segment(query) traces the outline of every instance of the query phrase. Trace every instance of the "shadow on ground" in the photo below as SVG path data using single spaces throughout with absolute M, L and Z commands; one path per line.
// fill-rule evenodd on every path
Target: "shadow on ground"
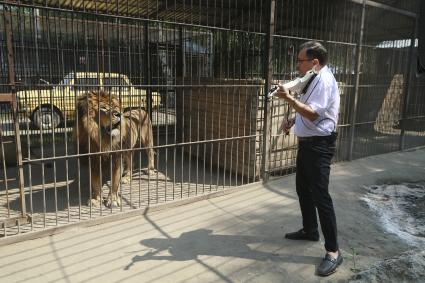
M 282 238 L 271 238 L 241 235 L 221 235 L 213 234 L 213 230 L 207 229 L 200 229 L 182 233 L 178 238 L 151 238 L 140 241 L 140 244 L 152 250 L 142 255 L 137 255 L 133 257 L 131 263 L 125 267 L 125 271 L 129 269 L 134 265 L 139 262 L 151 260 L 186 261 L 193 260 L 197 260 L 199 256 L 208 255 L 208 256 L 231 257 L 249 259 L 260 261 L 271 261 L 310 264 L 313 265 L 319 261 L 319 257 L 289 255 L 291 256 L 282 255 L 278 253 L 268 252 L 257 250 L 250 246 L 263 243 L 282 245 Z

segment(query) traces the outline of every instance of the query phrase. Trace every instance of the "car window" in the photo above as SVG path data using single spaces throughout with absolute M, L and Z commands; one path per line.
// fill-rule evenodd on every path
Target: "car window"
M 119 92 L 121 88 L 121 91 L 128 91 L 129 89 L 129 85 L 125 79 L 123 78 L 114 77 L 112 78 L 104 78 L 103 81 L 104 88 L 106 91 L 115 92 Z
M 99 88 L 100 82 L 98 78 L 76 78 L 74 82 L 73 90 L 74 89 L 78 91 L 81 91 L 86 92 L 84 91 L 98 90 Z

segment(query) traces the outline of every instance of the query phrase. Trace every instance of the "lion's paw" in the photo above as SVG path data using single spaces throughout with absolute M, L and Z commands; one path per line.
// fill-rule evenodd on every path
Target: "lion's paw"
M 92 198 L 88 200 L 88 206 L 92 205 L 90 206 L 94 207 L 100 207 L 101 204 L 100 197 L 96 197 L 98 198 Z
M 113 195 L 112 198 L 109 196 L 104 200 L 105 204 L 105 206 L 110 207 L 108 208 L 115 207 L 119 207 L 121 206 L 121 202 L 120 198 L 116 195 Z

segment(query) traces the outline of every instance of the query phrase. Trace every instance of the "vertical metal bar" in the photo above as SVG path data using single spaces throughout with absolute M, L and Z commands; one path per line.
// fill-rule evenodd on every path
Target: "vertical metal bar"
M 150 55 L 150 45 L 149 26 L 149 22 L 146 21 L 145 24 L 144 28 L 145 34 L 144 33 L 145 53 L 145 71 L 144 69 L 145 77 L 145 84 L 149 86 L 147 87 L 146 92 L 146 100 L 147 108 L 146 110 L 152 122 L 152 113 L 150 105 L 151 105 L 151 94 L 152 96 L 150 84 L 151 84 L 151 76 Z M 147 198 L 147 203 L 149 206 L 150 202 L 150 176 L 149 171 L 148 169 Z
M 251 122 L 251 117 L 250 113 L 251 113 L 248 103 L 251 100 L 248 100 L 248 87 L 243 90 L 243 92 L 239 95 L 243 95 L 243 100 L 242 100 L 244 105 L 242 113 L 243 124 L 242 133 L 243 137 L 244 136 L 250 135 L 250 133 L 247 134 L 247 125 L 248 123 L 248 127 Z M 240 182 L 242 186 L 244 184 L 244 180 L 245 174 L 247 174 L 249 170 L 249 158 L 245 158 L 247 157 L 247 153 L 245 151 L 245 146 L 247 141 L 245 137 L 244 139 L 239 141 L 241 147 L 241 151 L 242 159 L 240 163 L 241 169 L 241 175 Z M 246 164 L 245 162 L 247 162 L 248 166 L 247 167 L 247 173 L 245 169 Z M 248 49 L 245 54 L 248 55 L 249 51 Z M 251 90 L 251 91 L 255 91 L 255 88 Z M 249 179 L 247 179 L 247 182 L 249 182 Z
M 245 32 L 240 33 L 239 50 L 240 62 L 238 67 L 239 69 L 239 78 L 241 82 L 244 78 L 246 83 L 245 69 L 245 65 L 246 57 L 245 59 L 246 34 Z M 244 111 L 241 112 L 242 107 L 246 106 L 245 101 L 241 101 L 241 96 L 244 91 L 249 87 L 245 86 L 245 88 L 238 88 L 236 92 L 237 94 L 237 100 L 236 104 L 238 107 L 236 115 L 236 128 L 237 126 L 236 135 L 238 137 L 240 137 L 241 133 L 240 125 L 241 121 L 241 115 L 246 112 Z M 243 176 L 243 170 L 238 170 L 240 165 L 241 168 L 243 163 L 239 161 L 239 147 L 241 142 L 243 142 L 243 139 L 239 139 L 234 142 L 236 142 L 235 159 L 236 157 L 234 174 L 235 178 L 235 185 L 238 186 L 239 172 L 241 171 L 241 176 Z M 241 25 L 244 26 L 244 11 L 241 14 Z M 242 122 L 245 128 L 246 121 L 244 118 Z M 244 9 L 241 6 L 240 9 Z M 242 158 L 243 160 L 243 153 Z
M 145 26 L 141 26 L 140 22 L 136 25 L 137 41 L 138 55 L 137 59 L 139 64 L 139 70 L 138 75 L 139 73 L 138 79 L 140 80 L 139 84 L 143 82 L 143 76 L 147 76 L 144 74 L 144 70 L 142 66 L 144 66 L 143 47 L 141 43 L 145 43 L 142 41 L 145 39 L 144 34 L 145 30 Z M 141 177 L 141 172 L 140 168 L 141 160 L 141 151 L 140 149 L 142 144 L 141 139 L 139 139 L 137 155 L 139 163 L 139 167 L 137 171 L 138 177 L 138 206 L 140 209 L 142 200 L 141 196 L 141 192 L 142 188 L 141 183 L 142 178 Z M 139 110 L 141 110 L 142 106 L 142 104 L 138 105 Z
M 156 82 L 157 87 L 155 93 L 156 96 L 159 90 L 158 86 L 161 82 L 160 69 L 160 58 L 161 54 L 159 46 L 162 41 L 162 23 L 158 21 L 159 7 L 159 1 L 155 1 L 152 10 L 153 8 L 154 14 L 153 12 L 154 18 L 157 22 L 155 24 L 156 31 L 155 52 L 156 56 L 154 65 L 159 66 L 155 70 L 155 72 L 152 77 L 152 83 Z M 159 201 L 158 178 L 157 172 L 156 171 L 155 185 L 154 189 L 155 193 L 155 200 L 157 204 Z M 158 111 L 153 112 L 153 107 L 151 107 L 150 110 L 152 121 L 154 116 L 156 121 L 158 121 Z M 152 106 L 153 97 L 155 92 L 151 92 L 151 103 L 148 105 Z M 156 137 L 157 135 L 156 141 L 160 140 L 159 139 L 159 131 L 156 131 Z M 155 156 L 157 164 L 158 162 L 159 154 L 157 153 Z
M 162 22 L 157 24 L 157 29 L 158 39 L 156 43 L 156 52 L 157 56 L 156 58 L 157 70 L 156 74 L 158 85 L 162 82 L 160 72 L 161 60 L 160 55 L 161 57 L 162 50 L 160 53 L 160 41 L 162 44 L 163 38 L 163 26 Z M 159 122 L 158 111 L 157 106 L 155 110 L 156 124 L 156 141 L 158 144 L 160 140 L 159 133 Z M 156 170 L 155 175 L 156 176 L 155 181 L 156 202 L 158 203 L 159 201 L 159 188 L 158 190 L 159 185 L 158 176 L 159 172 L 160 171 Z M 156 98 L 157 100 L 158 98 L 160 88 L 157 87 L 155 94 Z M 157 152 L 156 157 L 156 164 L 159 164 L 159 152 Z M 157 1 L 156 14 L 158 20 L 158 3 Z M 151 111 L 153 111 L 153 107 L 150 107 Z M 148 168 L 148 172 L 150 176 L 150 172 Z M 152 100 L 150 101 L 153 101 L 153 97 Z M 152 115 L 153 117 L 153 112 Z
M 24 76 L 28 76 L 28 71 L 25 54 L 26 46 L 24 39 L 24 33 L 29 33 L 26 29 L 26 20 L 18 20 L 23 24 L 18 26 L 19 28 L 21 47 L 22 59 L 21 57 L 22 63 Z M 32 185 L 32 165 L 30 162 L 28 165 L 28 184 L 29 190 L 30 212 L 30 229 L 33 230 L 33 218 L 32 216 L 33 212 Z M 30 152 L 31 146 L 30 133 L 29 129 L 30 127 L 29 122 L 25 122 L 26 126 L 25 128 L 26 132 L 27 150 L 27 154 L 29 161 L 31 158 L 31 150 Z M 25 16 L 25 12 L 23 18 L 28 17 L 29 21 L 29 28 L 31 33 L 31 15 Z M 17 13 L 21 14 L 21 10 Z
M 166 87 L 161 91 L 165 92 L 165 102 L 163 103 L 165 106 L 165 144 L 168 145 L 169 121 L 169 105 L 168 101 L 171 101 L 168 97 L 170 88 L 169 82 L 173 83 L 172 76 L 173 74 L 170 67 L 170 63 L 169 54 L 170 54 L 169 45 L 170 38 L 168 37 L 171 35 L 169 26 L 167 25 L 165 29 L 165 58 L 166 70 L 165 75 Z M 165 149 L 165 165 L 166 163 L 165 170 L 164 184 L 165 198 L 165 202 L 167 202 L 168 193 L 168 189 L 167 185 L 168 181 L 168 155 L 169 149 L 167 146 Z M 165 10 L 169 9 L 167 1 L 165 4 Z M 157 129 L 159 129 L 159 124 L 157 124 Z M 159 113 L 159 104 L 157 110 Z M 157 166 L 158 168 L 158 163 Z
M 66 72 L 65 70 L 64 49 L 63 38 L 64 34 L 64 30 L 66 31 L 68 30 L 67 19 L 63 19 L 58 16 L 59 27 L 62 27 L 61 22 L 63 20 L 65 27 L 60 29 L 59 33 L 60 35 L 60 39 L 58 38 L 58 34 L 56 34 L 57 38 L 58 62 L 60 66 L 62 66 L 60 74 L 61 74 L 61 77 L 64 77 Z M 67 221 L 70 222 L 70 198 L 69 175 L 69 159 L 65 159 L 65 170 L 66 192 L 66 203 L 67 217 Z M 68 118 L 68 111 L 64 111 L 64 126 L 65 132 L 64 130 L 65 148 L 65 155 L 69 155 L 68 142 L 68 129 L 67 131 L 69 125 L 67 124 Z M 64 97 L 64 104 L 69 103 L 69 97 Z M 61 91 L 66 96 L 65 86 L 62 86 Z M 58 54 L 60 49 L 60 55 Z
M 357 108 L 359 87 L 360 79 L 361 61 L 363 37 L 364 33 L 364 28 L 366 8 L 366 0 L 363 0 L 362 11 L 361 22 L 360 26 L 358 42 L 356 48 L 356 55 L 355 70 L 356 74 L 354 88 L 354 95 L 351 112 L 352 114 L 351 120 L 350 143 L 349 149 L 348 160 L 352 160 L 353 156 L 354 143 L 355 133 L 355 127 L 357 112 Z
M 132 43 L 130 39 L 136 37 L 134 36 L 136 35 L 131 32 L 134 31 L 134 24 L 131 25 L 132 28 L 130 28 L 130 24 L 128 22 L 126 25 L 126 30 L 128 50 L 128 76 L 130 83 L 133 76 L 132 64 L 131 60 L 132 60 L 132 47 Z M 131 151 L 130 156 L 130 164 L 126 165 L 128 166 L 129 170 L 127 174 L 131 174 L 129 176 L 129 205 L 130 209 L 133 208 L 133 193 L 132 195 L 133 187 L 133 158 L 135 151 Z M 131 108 L 133 108 L 135 103 L 138 99 L 139 98 L 134 99 L 132 95 L 131 89 L 129 89 L 130 101 L 129 103 Z M 122 208 L 123 201 L 122 198 L 122 191 L 121 193 L 121 210 Z M 127 9 L 129 8 L 127 2 Z M 132 149 L 136 147 L 135 145 Z
M 225 111 L 223 114 L 225 118 L 224 127 L 225 131 L 224 132 L 224 138 L 226 138 L 224 142 L 224 156 L 223 179 L 223 189 L 226 185 L 226 176 L 228 157 L 227 158 L 228 153 L 227 151 L 228 145 L 228 141 L 227 139 L 229 136 L 229 121 L 228 117 L 230 108 L 229 103 L 229 89 L 231 89 L 231 86 L 225 88 L 225 108 L 224 106 Z M 234 70 L 231 69 L 232 54 L 230 54 L 232 50 L 232 45 L 230 44 L 235 42 L 236 35 L 235 37 L 235 31 L 232 31 L 231 23 L 230 18 L 231 20 L 231 14 L 232 8 L 230 2 L 227 2 L 229 6 L 227 10 L 228 14 L 228 23 L 229 35 L 230 39 L 227 45 L 228 51 L 226 54 L 226 76 L 229 78 L 234 78 Z
M 202 189 L 202 193 L 205 193 L 206 175 L 206 151 L 207 145 L 205 142 L 203 145 L 203 174 Z M 207 111 L 204 111 L 203 116 L 204 124 L 203 126 L 204 130 L 204 134 L 203 139 L 206 140 L 207 140 Z M 204 94 L 204 105 L 205 109 L 207 108 L 208 94 L 208 92 L 206 88 L 205 87 Z M 211 144 L 211 143 L 212 142 L 208 143 Z
M 223 88 L 219 88 L 218 101 L 219 108 L 218 119 L 218 129 L 217 134 L 218 132 L 218 138 L 221 139 L 222 137 L 222 107 L 221 106 L 223 102 L 222 101 L 222 93 L 223 91 L 227 91 L 227 87 Z M 216 184 L 216 189 L 218 189 L 219 185 L 220 167 L 221 159 L 220 155 L 220 151 L 222 146 L 222 142 L 220 141 L 219 140 L 217 147 L 217 164 L 216 169 L 217 167 Z M 222 40 L 222 45 L 224 43 L 227 47 L 227 40 Z M 220 64 L 220 72 L 222 72 L 221 67 L 222 69 L 222 64 Z M 220 63 L 223 59 L 223 56 L 220 57 Z M 221 81 L 223 81 L 220 76 Z M 227 52 L 224 53 L 227 54 Z
M 215 125 L 215 112 L 213 108 L 210 112 L 210 130 L 211 128 L 209 139 L 212 140 L 210 149 L 209 172 L 209 193 L 212 189 L 213 179 L 213 161 L 215 142 L 213 141 L 215 137 L 214 133 Z M 215 54 L 219 51 L 214 47 L 218 45 L 218 32 L 214 31 L 213 34 L 213 40 L 214 44 L 212 46 L 212 51 L 215 55 L 213 60 L 213 64 L 212 85 L 216 84 L 215 83 L 215 77 L 218 77 L 217 72 L 215 66 L 215 62 L 216 58 L 221 58 Z M 215 88 L 210 89 L 211 95 L 211 105 L 215 105 L 215 98 L 214 91 L 215 93 Z M 216 0 L 214 3 L 214 17 L 213 26 L 216 26 Z M 206 88 L 206 94 L 208 91 Z
M 224 138 L 226 139 L 224 142 L 224 157 L 223 178 L 223 190 L 226 185 L 226 176 L 228 157 L 227 158 L 228 153 L 227 150 L 228 146 L 228 142 L 227 138 L 229 137 L 229 116 L 228 118 L 230 108 L 229 101 L 229 91 L 232 87 L 230 86 L 225 88 L 225 107 L 223 107 L 226 111 L 225 110 L 223 114 L 225 118 L 224 125 Z M 232 76 L 231 75 L 229 58 L 227 58 L 227 68 L 226 72 L 228 77 Z M 234 36 L 232 36 L 232 39 L 234 39 Z
M 43 212 L 43 227 L 46 227 L 46 203 L 45 172 L 45 160 L 44 162 L 45 155 L 44 140 L 45 138 L 44 131 L 41 125 L 40 126 L 40 137 L 41 159 L 42 159 L 41 164 L 42 169 L 41 176 L 42 180 Z M 38 43 L 38 38 L 40 34 L 38 32 L 39 25 L 41 20 L 40 11 L 36 9 L 35 20 L 36 25 L 37 23 L 36 30 L 36 45 L 38 62 L 37 71 L 40 76 L 40 61 L 39 57 L 41 52 L 41 56 L 43 57 L 43 52 L 42 43 L 40 44 L 41 48 Z M 38 105 L 42 105 L 42 96 L 41 91 L 38 91 Z
M 181 68 L 177 68 L 178 58 L 177 47 L 179 43 L 177 39 L 179 39 L 179 33 L 176 34 L 176 28 L 173 29 L 174 57 L 174 67 L 173 65 L 174 73 L 174 84 L 176 85 L 177 83 L 178 73 L 180 69 Z M 173 126 L 174 134 L 174 144 L 177 144 L 177 128 L 178 130 L 177 124 L 179 119 L 177 115 L 177 101 L 178 97 L 177 92 L 178 92 L 177 88 L 174 88 L 174 104 L 173 108 L 174 112 L 174 128 Z M 176 199 L 175 198 L 176 173 L 176 159 L 177 157 L 176 146 L 173 146 L 173 171 L 172 194 L 172 200 Z M 176 0 L 174 0 L 174 21 L 176 21 Z
M 179 119 L 179 123 L 180 125 L 179 130 L 181 133 L 180 142 L 185 142 L 185 134 L 184 125 L 185 121 L 184 117 L 185 113 L 184 114 L 185 108 L 185 90 L 184 86 L 185 80 L 185 74 L 186 70 L 185 65 L 186 60 L 185 59 L 184 34 L 184 31 L 182 26 L 180 26 L 179 31 L 179 37 L 180 53 L 178 56 L 178 63 L 180 67 L 179 70 L 181 82 L 180 81 L 181 87 L 181 93 L 179 102 L 181 106 L 179 110 L 180 110 Z M 181 149 L 181 174 L 180 179 L 181 177 L 180 192 L 180 198 L 184 197 L 183 196 L 183 191 L 184 169 L 184 146 L 181 146 L 180 151 Z
M 276 159 L 276 153 L 272 154 L 272 145 L 274 137 L 273 134 L 273 119 L 276 115 L 276 110 L 280 109 L 271 107 L 274 105 L 278 106 L 281 102 L 280 101 L 276 103 L 275 101 L 269 99 L 267 115 L 269 115 L 267 123 L 269 123 L 268 126 L 268 132 L 269 136 L 268 136 L 266 149 L 267 153 L 266 152 L 265 159 L 266 163 L 265 166 L 266 170 L 270 175 L 271 168 L 275 167 Z M 268 65 L 271 69 L 270 73 L 270 77 L 269 86 L 270 86 L 273 80 L 273 72 L 274 56 L 272 56 L 269 61 Z M 302 17 L 304 17 L 304 11 L 302 11 Z M 264 92 L 267 93 L 267 91 Z M 266 96 L 263 97 L 266 98 Z
M 246 157 L 246 161 L 247 170 L 246 174 L 247 184 L 250 180 L 251 164 L 251 144 L 256 143 L 255 139 L 249 138 L 248 137 L 248 141 L 244 140 L 243 145 L 243 151 L 245 157 L 245 147 L 247 147 Z M 254 57 L 255 51 L 255 46 L 256 38 L 255 34 L 252 34 L 251 27 L 249 24 L 248 29 L 248 33 L 251 33 L 248 40 L 252 40 L 253 44 L 252 45 L 252 58 L 250 58 L 251 49 L 248 49 L 247 55 L 248 59 L 248 63 L 250 66 L 250 71 L 248 76 L 251 80 L 254 76 L 253 74 L 254 70 L 253 64 L 249 62 L 255 61 Z M 251 135 L 252 133 L 252 100 L 250 97 L 248 101 L 247 91 L 245 91 L 245 98 L 247 101 L 247 105 L 248 109 L 246 115 L 245 113 L 248 123 L 248 128 L 244 127 L 244 135 Z M 251 12 L 251 1 L 249 1 L 248 6 L 248 23 L 251 23 L 252 19 Z M 254 153 L 253 166 L 256 167 L 256 162 L 255 151 Z M 256 125 L 256 117 L 254 120 Z M 254 13 L 254 20 L 255 18 L 255 11 Z M 242 183 L 243 181 L 243 176 L 242 177 Z M 258 109 L 258 107 L 255 108 Z M 257 113 L 257 111 L 254 112 Z M 254 142 L 251 141 L 254 140 Z
M 91 200 L 93 192 L 92 185 L 93 187 L 91 167 L 92 168 L 92 163 L 97 164 L 93 160 L 91 155 L 92 151 L 90 140 L 90 136 L 87 134 L 87 148 L 88 146 L 87 152 L 90 153 L 89 156 L 88 169 L 87 167 L 89 178 L 88 176 L 89 182 L 90 193 L 89 204 L 89 216 L 91 219 L 94 207 Z M 87 29 L 86 27 L 88 22 L 81 20 L 81 29 L 84 29 L 83 34 L 84 38 L 83 39 L 84 45 L 83 45 L 85 57 L 86 62 L 89 62 L 88 51 L 88 42 Z M 101 166 L 99 165 L 99 179 L 102 180 L 101 170 Z M 88 64 L 86 63 L 84 67 L 84 71 L 88 73 Z M 77 72 L 75 72 L 74 81 L 74 85 L 77 80 Z M 100 155 L 95 155 L 94 157 L 95 159 L 99 158 L 99 164 L 101 159 Z M 99 139 L 99 148 L 103 147 L 102 146 L 102 139 Z M 102 201 L 102 185 L 100 191 L 100 198 Z M 100 205 L 100 215 L 102 215 L 102 205 Z M 88 100 L 88 96 L 86 96 L 86 100 L 87 106 L 89 102 Z M 100 126 L 97 133 L 100 138 Z M 99 113 L 96 118 L 99 124 Z M 80 88 L 83 86 L 78 86 L 76 87 Z M 98 70 L 96 74 L 99 74 Z M 109 27 L 109 24 L 106 26 Z M 76 89 L 78 88 L 73 88 Z M 99 100 L 98 103 L 99 105 Z
M 35 56 L 37 75 L 41 77 L 40 58 L 40 53 L 42 53 L 42 50 L 40 50 L 39 41 L 39 37 L 41 37 L 40 30 L 41 32 L 41 27 L 40 18 L 41 18 L 39 9 L 34 9 L 33 12 L 34 22 L 33 20 L 34 30 Z M 44 151 L 44 145 L 43 130 L 40 124 L 39 136 L 40 140 L 41 158 L 42 159 L 41 164 L 42 197 L 43 197 L 42 201 L 43 207 L 42 206 L 43 212 L 43 227 L 46 227 L 46 213 L 45 190 L 45 164 L 43 160 L 45 156 Z M 38 92 L 37 101 L 38 105 L 42 105 L 42 99 L 40 90 Z M 33 205 L 32 200 L 31 201 L 31 205 Z M 31 199 L 32 197 L 32 191 L 31 193 Z
M 405 82 L 403 90 L 404 95 L 402 113 L 400 123 L 401 129 L 399 145 L 399 150 L 401 151 L 405 150 L 405 134 L 404 125 L 406 125 L 407 114 L 411 93 L 412 91 L 410 87 L 412 71 L 414 56 L 415 42 L 418 33 L 419 21 L 417 17 L 415 20 L 415 26 L 412 32 L 412 35 L 410 41 L 409 55 L 408 62 L 406 67 L 407 69 Z
M 4 145 L 2 129 L 0 127 L 0 141 L 1 151 L 2 163 L 3 171 L 5 186 L 6 201 L 7 217 L 10 217 L 10 207 L 9 198 L 8 181 L 8 177 L 6 163 L 5 153 L 4 149 Z
M 75 25 L 76 25 L 74 18 L 74 12 L 71 15 L 71 26 L 72 46 L 73 68 L 72 73 L 74 78 L 75 77 L 77 66 L 76 60 L 78 52 L 78 45 L 76 39 L 76 34 L 77 34 Z M 78 196 L 78 220 L 81 220 L 82 207 L 82 203 L 81 198 L 82 198 L 81 189 L 81 159 L 77 157 L 77 164 L 76 164 Z M 75 122 L 75 130 L 76 128 L 75 138 L 76 142 L 74 144 L 77 155 L 81 154 L 80 153 L 79 134 L 80 136 L 79 127 L 79 111 L 76 111 Z M 74 90 L 70 89 L 69 91 L 74 95 L 74 103 L 76 106 L 77 102 L 76 89 L 75 87 Z M 91 199 L 91 188 L 89 182 L 89 200 Z M 91 208 L 91 201 L 89 201 L 89 207 Z M 89 160 L 90 160 L 90 157 L 84 157 Z
M 111 214 L 113 211 L 113 204 L 112 200 L 113 196 L 113 185 L 115 180 L 113 176 L 114 174 L 114 166 L 119 166 L 121 169 L 122 161 L 122 154 L 121 152 L 118 154 L 111 153 L 109 156 L 110 170 L 110 185 L 109 189 L 110 205 L 109 209 Z M 112 32 L 114 35 L 116 31 L 116 51 L 118 63 L 118 68 L 117 73 L 119 74 L 122 72 L 121 59 L 121 44 L 120 39 L 121 41 L 120 35 L 121 37 L 120 28 L 120 19 L 115 17 L 112 26 L 113 31 Z M 116 91 L 117 89 L 118 91 L 119 111 L 122 112 L 121 104 L 122 100 L 120 84 L 120 78 L 122 77 L 118 74 L 118 79 Z M 122 149 L 122 130 L 120 127 L 119 149 Z M 110 126 L 112 129 L 112 111 L 109 111 L 109 118 Z M 119 160 L 114 162 L 119 162 L 119 165 L 113 164 L 113 160 L 114 156 L 118 156 Z M 110 135 L 110 150 L 113 151 L 112 142 L 112 135 Z M 112 97 L 113 96 L 109 95 L 110 105 L 112 105 Z M 110 68 L 108 73 L 112 73 L 112 68 Z M 118 10 L 117 0 L 115 5 Z M 118 11 L 115 12 L 118 14 Z M 102 75 L 105 76 L 105 74 Z
M 223 182 L 223 189 L 226 185 L 226 173 L 228 173 L 228 180 L 227 185 L 230 186 L 231 184 L 231 178 L 232 164 L 231 166 L 232 158 L 232 150 L 231 146 L 234 141 L 228 141 L 226 138 L 233 137 L 233 119 L 234 115 L 233 106 L 229 99 L 232 99 L 233 95 L 233 91 L 234 87 L 230 85 L 230 87 L 226 89 L 226 108 L 227 112 L 225 114 L 226 119 L 225 126 L 225 136 L 226 140 L 224 146 L 225 150 L 224 151 L 225 155 L 224 157 L 225 163 L 224 161 Z M 237 34 L 232 28 L 230 20 L 228 28 L 233 31 L 231 31 L 231 35 L 233 46 L 230 46 L 228 56 L 229 56 L 227 61 L 229 62 L 227 66 L 228 67 L 227 71 L 228 77 L 232 78 L 234 83 L 236 82 L 235 59 L 235 48 L 237 44 Z M 232 16 L 232 12 L 233 10 L 232 3 L 229 2 L 229 16 L 229 20 Z M 230 156 L 228 158 L 229 152 Z
M 213 163 L 214 149 L 215 145 L 214 138 L 215 118 L 214 120 L 215 115 L 214 111 L 210 111 L 211 113 L 211 122 L 210 127 L 211 131 L 210 136 L 210 140 L 212 140 L 211 145 L 209 150 L 210 154 L 209 167 L 209 183 L 208 190 L 210 193 L 212 189 L 213 179 Z M 214 30 L 213 29 L 211 37 L 212 42 L 211 43 L 211 51 L 213 55 L 212 62 L 213 62 L 212 79 L 212 85 L 216 84 L 215 83 L 215 78 L 219 77 L 216 66 L 216 58 L 221 58 L 217 54 L 217 49 L 215 48 L 218 44 L 219 32 Z M 217 13 L 217 2 L 218 1 L 214 0 L 214 7 L 213 9 L 214 13 L 213 17 L 212 26 L 216 27 Z M 215 105 L 215 97 L 214 93 L 216 88 L 213 88 L 211 97 L 212 99 L 212 105 Z
M 200 101 L 202 96 L 201 92 L 201 88 L 197 88 L 196 95 L 197 100 L 196 103 L 196 109 L 197 107 L 196 114 L 196 127 L 197 125 L 196 132 L 196 142 L 197 140 L 196 149 L 196 171 L 195 176 L 196 174 L 195 183 L 195 195 L 198 195 L 199 173 L 199 158 L 200 160 L 199 151 L 199 146 L 200 134 L 199 136 L 200 130 Z M 201 56 L 198 52 L 197 65 L 197 72 L 196 83 L 200 85 L 200 81 L 201 73 L 199 69 L 201 69 L 199 61 Z M 198 33 L 197 39 L 199 39 L 199 35 L 200 31 L 196 32 Z M 190 79 L 193 81 L 193 78 Z M 194 57 L 193 55 L 192 58 Z M 192 95 L 193 97 L 193 92 Z
M 146 70 L 145 68 L 146 74 L 146 84 L 148 85 L 146 93 L 146 110 L 148 113 L 150 117 L 150 118 L 152 122 L 152 91 L 151 87 L 152 79 L 151 65 L 150 56 L 150 45 L 149 26 L 149 22 L 145 22 L 145 47 L 146 51 L 145 54 L 145 58 Z
M 206 97 L 202 94 L 202 90 L 199 88 L 197 92 L 197 122 L 196 120 L 197 128 L 197 142 L 201 141 L 200 140 L 200 105 L 200 100 Z M 196 145 L 196 176 L 195 195 L 198 195 L 199 175 L 199 164 L 200 156 L 199 154 L 200 150 L 200 146 L 198 142 Z M 203 66 L 201 62 L 205 59 L 205 54 L 201 53 L 199 54 L 198 52 L 197 65 L 197 72 L 196 83 L 199 85 L 201 82 L 201 77 L 203 73 L 201 71 Z M 201 45 L 202 46 L 206 46 L 202 44 L 203 31 L 199 30 L 198 29 L 196 38 L 200 41 L 197 43 Z M 201 8 L 201 3 L 198 3 L 199 8 Z M 201 23 L 201 19 L 199 17 L 199 23 Z M 198 12 L 200 12 L 199 9 Z
M 118 84 L 117 82 L 118 88 L 118 98 L 120 103 L 119 107 L 119 111 L 123 113 L 123 82 L 124 80 L 121 75 L 125 73 L 122 65 L 125 63 L 121 62 L 124 60 L 125 52 L 121 53 L 121 47 L 125 48 L 124 36 L 124 32 L 120 32 L 123 27 L 122 21 L 118 18 L 116 21 L 117 36 L 118 50 Z M 123 208 L 122 203 L 122 197 L 123 193 L 122 188 L 122 182 L 121 173 L 123 170 L 123 155 L 121 151 L 118 156 L 119 156 L 119 171 L 120 171 L 118 184 L 117 185 L 117 194 L 119 194 L 120 202 L 119 208 L 121 212 Z M 123 149 L 123 138 L 122 129 L 120 126 L 120 149 Z M 111 196 L 111 214 L 113 209 L 112 198 L 112 193 Z M 117 2 L 117 15 L 118 13 L 118 0 Z M 112 187 L 112 177 L 111 179 L 111 189 Z
M 9 6 L 5 6 L 5 18 L 6 40 L 8 56 L 7 55 L 8 65 L 8 73 L 10 89 L 12 94 L 12 107 L 14 124 L 15 138 L 15 144 L 17 160 L 18 172 L 18 185 L 20 194 L 21 214 L 23 217 L 26 216 L 26 208 L 24 186 L 24 179 L 23 168 L 22 155 L 20 135 L 19 126 L 19 116 L 18 118 L 15 78 L 14 58 L 13 49 L 12 28 L 11 19 L 12 15 Z
M 47 11 L 46 16 L 45 22 L 46 26 L 46 39 L 47 43 L 48 63 L 48 73 L 49 81 L 52 82 L 52 68 L 53 70 L 52 59 L 53 51 L 51 47 L 51 39 L 50 32 L 51 34 L 50 19 L 50 11 Z M 54 193 L 55 223 L 58 227 L 58 205 L 57 207 L 58 197 L 56 179 L 56 160 L 53 160 L 53 177 Z M 50 128 L 52 135 L 52 151 L 53 157 L 56 157 L 56 143 L 55 130 L 51 122 Z M 53 105 L 53 95 L 52 91 L 49 91 L 49 109 L 52 116 L 54 110 Z
M 223 80 L 222 75 L 226 76 L 224 69 L 227 68 L 222 66 L 227 63 L 227 60 L 224 60 L 224 56 L 228 54 L 228 31 L 222 31 L 220 38 L 220 42 L 222 47 L 220 51 L 219 74 L 219 80 L 221 85 Z M 221 139 L 222 137 L 221 131 L 222 103 L 222 92 L 228 88 L 219 88 L 218 95 L 218 103 L 219 107 L 218 120 L 218 128 L 217 132 L 218 134 L 218 138 Z M 217 145 L 217 162 L 216 166 L 217 170 L 216 179 L 216 188 L 217 190 L 219 185 L 220 165 L 220 159 L 221 141 L 219 141 Z M 220 26 L 223 27 L 224 25 L 224 1 L 221 1 Z
M 235 96 L 237 92 L 233 86 L 231 92 L 230 104 L 227 104 L 231 113 L 231 126 L 230 124 L 231 130 L 230 137 L 232 138 L 230 142 L 229 173 L 229 181 L 228 183 L 230 187 L 232 184 L 232 171 L 234 170 L 233 165 L 233 156 L 234 142 L 233 138 L 235 135 L 234 131 L 235 131 L 235 111 L 234 107 L 237 106 L 239 110 L 240 105 L 235 103 Z M 241 37 L 239 32 L 234 32 L 234 38 L 233 55 L 232 53 L 233 61 L 233 71 L 234 75 L 232 76 L 235 80 L 235 83 L 240 81 L 240 74 L 237 73 L 237 58 L 238 54 L 236 54 L 238 44 L 241 45 L 240 41 Z M 235 11 L 238 11 L 237 6 L 238 1 L 235 1 Z M 236 22 L 235 20 L 235 26 L 232 28 L 237 29 Z M 233 8 L 228 10 L 233 11 Z
M 266 166 L 268 162 L 269 143 L 269 139 L 270 135 L 269 130 L 269 125 L 271 121 L 267 121 L 270 119 L 268 113 L 269 100 L 267 96 L 267 93 L 270 88 L 270 86 L 272 79 L 272 69 L 273 47 L 273 38 L 275 27 L 275 0 L 270 0 L 269 3 L 268 17 L 267 20 L 268 27 L 265 40 L 266 46 L 266 54 L 264 64 L 264 76 L 265 78 L 263 105 L 264 116 L 263 127 L 262 148 L 261 175 L 264 181 L 268 181 L 268 174 Z

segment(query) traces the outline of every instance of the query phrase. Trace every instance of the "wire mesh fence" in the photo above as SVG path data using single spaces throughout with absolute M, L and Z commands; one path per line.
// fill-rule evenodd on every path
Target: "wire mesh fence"
M 217 0 L 195 1 L 178 0 L 120 1 L 34 1 L 0 1 L 0 105 L 1 127 L 0 238 L 134 210 L 220 191 L 254 182 L 272 175 L 294 173 L 297 139 L 293 134 L 285 135 L 281 127 L 282 120 L 295 114 L 286 103 L 265 96 L 271 85 L 295 78 L 298 46 L 308 40 L 321 40 L 329 51 L 329 65 L 338 82 L 341 98 L 336 162 L 425 145 L 425 114 L 424 78 L 415 75 L 416 33 L 419 1 L 405 1 L 401 4 L 390 1 L 303 1 Z

